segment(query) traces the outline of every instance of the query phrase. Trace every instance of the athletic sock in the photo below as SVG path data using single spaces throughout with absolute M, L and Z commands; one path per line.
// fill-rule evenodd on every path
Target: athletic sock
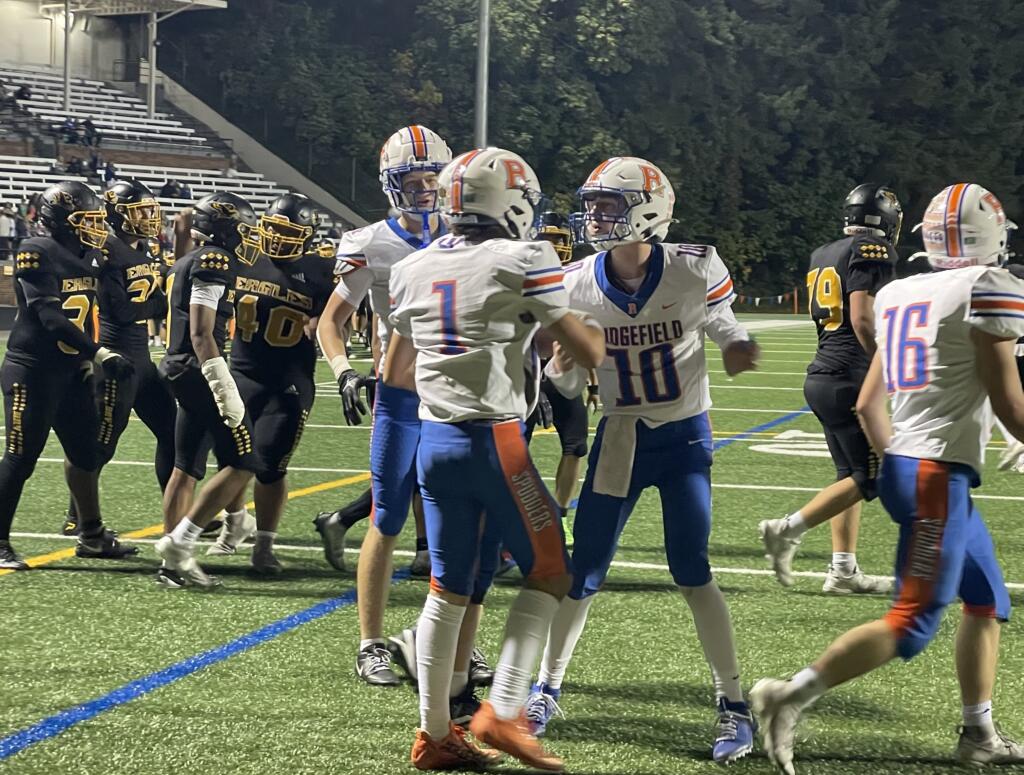
M 468 684 L 468 671 L 453 671 L 450 690 L 450 697 L 458 697 L 465 691 Z
M 360 640 L 359 650 L 364 651 L 373 646 L 385 646 L 387 641 L 383 638 L 369 638 Z
M 339 520 L 342 526 L 349 529 L 359 522 L 369 517 L 372 510 L 372 490 L 368 487 L 356 500 L 345 506 L 337 512 L 339 516 Z
M 422 538 L 418 537 L 415 544 L 415 549 L 416 553 L 428 551 L 428 543 L 426 538 Z
M 254 541 L 254 549 L 272 549 L 277 536 L 277 532 L 271 531 L 257 530 Z
M 530 680 L 552 621 L 559 607 L 559 602 L 554 596 L 538 590 L 524 589 L 519 592 L 509 611 L 502 648 L 489 697 L 497 717 L 501 719 L 510 720 L 518 718 L 529 694 Z
M 801 511 L 799 510 L 784 518 L 783 535 L 788 538 L 798 538 L 808 529 Z
M 856 571 L 857 567 L 856 557 L 855 553 L 839 552 L 833 552 L 832 557 L 832 567 L 839 575 L 848 576 L 852 574 Z
M 725 697 L 727 701 L 735 703 L 745 701 L 742 692 L 732 624 L 729 610 L 723 594 L 715 582 L 711 581 L 703 586 L 684 588 L 684 597 L 691 611 L 696 631 L 714 678 L 716 694 Z
M 193 523 L 190 518 L 184 517 L 170 533 L 172 539 L 175 543 L 192 548 L 196 543 L 204 528 Z
M 417 625 L 417 669 L 420 706 L 421 727 L 433 740 L 441 740 L 448 735 L 451 721 L 449 700 L 458 638 L 466 608 L 449 602 L 436 595 L 429 595 L 425 603 Z
M 805 708 L 814 702 L 828 690 L 817 671 L 809 666 L 796 674 L 789 682 L 789 698 L 800 704 L 800 708 Z
M 579 639 L 583 632 L 594 596 L 591 595 L 580 600 L 567 597 L 563 599 L 551 623 L 550 630 L 537 682 L 555 690 L 560 690 L 567 668 Z
M 965 727 L 975 727 L 990 735 L 995 733 L 995 729 L 992 716 L 992 702 L 989 701 L 974 705 L 963 705 L 963 723 Z

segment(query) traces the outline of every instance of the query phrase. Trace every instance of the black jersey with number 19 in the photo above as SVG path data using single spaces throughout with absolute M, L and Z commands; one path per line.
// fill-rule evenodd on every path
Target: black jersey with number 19
M 851 322 L 850 297 L 853 292 L 865 291 L 872 296 L 893 277 L 897 253 L 884 238 L 866 234 L 857 234 L 826 244 L 813 252 L 807 277 L 807 285 L 810 302 L 810 311 L 817 328 L 818 345 L 815 357 L 807 370 L 807 374 L 864 374 L 871 362 L 856 336 Z

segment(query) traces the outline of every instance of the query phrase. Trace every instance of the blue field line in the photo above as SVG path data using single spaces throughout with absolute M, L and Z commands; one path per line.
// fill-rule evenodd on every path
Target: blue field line
M 750 438 L 756 433 L 768 430 L 777 426 L 806 415 L 809 410 L 809 406 L 805 406 L 800 409 L 775 418 L 733 436 L 723 439 L 718 440 L 714 442 L 713 449 L 717 451 L 735 442 Z
M 74 726 L 162 687 L 171 684 L 200 670 L 276 638 L 303 625 L 321 618 L 341 608 L 350 606 L 356 602 L 356 591 L 352 589 L 342 595 L 329 599 L 276 621 L 227 643 L 193 656 L 124 685 L 98 698 L 60 712 L 0 739 L 0 761 L 10 758 L 26 748 L 54 737 Z M 409 578 L 408 569 L 394 573 L 392 583 Z

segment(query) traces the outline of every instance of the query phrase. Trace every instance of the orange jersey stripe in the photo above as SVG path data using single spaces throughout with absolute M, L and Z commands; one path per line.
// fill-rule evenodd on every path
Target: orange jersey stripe
M 554 510 L 551 497 L 533 466 L 518 422 L 507 422 L 494 425 L 492 430 L 497 453 L 508 488 L 515 500 L 534 554 L 533 562 L 528 578 L 552 578 L 569 572 L 565 562 L 564 543 L 560 529 L 560 522 Z M 524 501 L 522 494 L 531 495 L 529 507 Z
M 733 288 L 733 284 L 730 278 L 724 285 L 707 295 L 707 301 L 709 302 L 717 300 L 729 294 Z
M 564 278 L 564 274 L 560 273 L 552 275 L 533 279 L 527 279 L 523 285 L 523 289 L 529 289 L 541 286 L 555 284 L 563 282 Z
M 1019 302 L 1007 300 L 983 300 L 979 299 L 971 302 L 971 310 L 993 309 L 1024 310 L 1024 302 Z

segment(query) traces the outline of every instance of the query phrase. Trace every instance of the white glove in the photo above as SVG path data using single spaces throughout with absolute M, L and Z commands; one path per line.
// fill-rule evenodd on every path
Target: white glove
M 234 429 L 240 425 L 245 413 L 245 407 L 239 393 L 235 382 L 223 357 L 217 357 L 208 360 L 202 364 L 201 371 L 209 385 L 219 412 L 225 423 L 228 427 Z

